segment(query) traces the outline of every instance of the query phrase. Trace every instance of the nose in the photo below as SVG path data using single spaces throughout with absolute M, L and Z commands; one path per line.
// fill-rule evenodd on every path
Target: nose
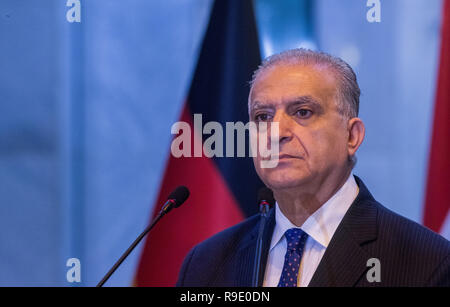
M 293 137 L 292 126 L 292 118 L 282 110 L 279 110 L 275 115 L 273 122 L 278 122 L 279 126 L 279 144 L 285 143 L 290 141 Z

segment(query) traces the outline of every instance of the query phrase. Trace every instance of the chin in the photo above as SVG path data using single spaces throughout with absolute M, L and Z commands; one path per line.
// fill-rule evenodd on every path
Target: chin
M 274 182 L 269 182 L 267 186 L 273 191 L 287 189 L 291 189 L 299 186 L 301 184 L 298 182 L 292 181 L 284 182 L 276 181 Z
M 268 187 L 274 190 L 288 189 L 298 187 L 308 181 L 308 177 L 306 176 L 300 176 L 297 174 L 296 176 L 290 175 L 274 176 L 275 174 L 266 177 L 264 181 Z

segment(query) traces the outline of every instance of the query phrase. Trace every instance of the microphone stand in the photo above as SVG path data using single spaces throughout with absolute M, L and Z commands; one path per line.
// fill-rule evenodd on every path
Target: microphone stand
M 102 287 L 104 284 L 116 270 L 120 265 L 137 245 L 145 236 L 156 224 L 159 220 L 173 208 L 175 204 L 175 200 L 169 199 L 164 205 L 161 210 L 152 222 L 140 235 L 130 246 L 114 265 L 97 285 L 96 287 Z
M 256 246 L 256 249 L 254 265 L 252 283 L 252 287 L 259 287 L 259 279 L 260 275 L 261 263 L 262 245 L 263 241 L 262 239 L 267 218 L 268 213 L 270 206 L 266 201 L 262 201 L 260 204 L 260 222 L 259 229 Z

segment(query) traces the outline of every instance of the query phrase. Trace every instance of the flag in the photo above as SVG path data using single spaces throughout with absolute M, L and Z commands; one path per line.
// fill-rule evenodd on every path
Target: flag
M 429 160 L 427 188 L 426 193 L 426 199 L 424 217 L 424 225 L 437 232 L 443 231 L 444 224 L 446 219 L 449 214 L 450 204 L 450 1 L 444 1 L 444 5 L 442 27 L 442 36 L 439 71 L 436 97 L 434 113 L 433 130 Z
M 141 256 L 135 281 L 136 286 L 174 286 L 184 257 L 193 246 L 216 233 L 237 223 L 257 212 L 256 195 L 259 188 L 263 186 L 257 175 L 250 157 L 243 158 L 197 157 L 186 157 L 176 158 L 170 154 L 153 215 L 157 214 L 172 189 L 179 185 L 186 185 L 191 192 L 191 196 L 184 205 L 176 209 L 160 221 L 147 238 Z M 189 123 L 194 138 L 198 141 L 208 138 L 208 134 L 203 137 L 201 131 L 194 131 L 193 114 L 201 114 L 203 124 L 214 121 L 220 123 L 225 133 L 226 122 L 248 122 L 247 102 L 249 91 L 249 81 L 261 61 L 252 1 L 248 0 L 216 0 L 213 5 L 209 22 L 189 92 L 180 120 Z

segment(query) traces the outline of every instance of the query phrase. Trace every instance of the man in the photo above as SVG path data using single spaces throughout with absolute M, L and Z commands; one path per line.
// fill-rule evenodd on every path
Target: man
M 386 209 L 374 199 L 362 181 L 351 173 L 356 161 L 355 155 L 364 138 L 365 128 L 358 114 L 360 92 L 355 75 L 350 66 L 341 60 L 327 54 L 296 48 L 268 58 L 254 74 L 249 97 L 249 110 L 250 120 L 256 122 L 279 122 L 279 148 L 278 165 L 273 168 L 262 168 L 260 155 L 254 158 L 255 169 L 262 180 L 273 191 L 276 203 L 275 209 L 271 210 L 264 237 L 260 286 L 450 286 L 450 243 L 435 233 Z M 186 257 L 179 275 L 178 286 L 250 286 L 251 282 L 259 220 L 257 215 L 218 234 L 194 247 Z

